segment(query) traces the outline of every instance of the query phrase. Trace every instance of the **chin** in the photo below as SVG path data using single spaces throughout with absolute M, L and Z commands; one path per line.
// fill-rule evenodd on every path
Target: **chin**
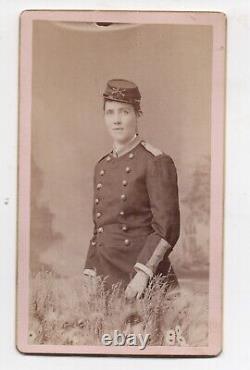
M 115 135 L 111 135 L 113 136 L 113 140 L 119 143 L 123 143 L 127 141 L 128 139 L 128 138 L 120 133 L 121 134 L 117 133 Z

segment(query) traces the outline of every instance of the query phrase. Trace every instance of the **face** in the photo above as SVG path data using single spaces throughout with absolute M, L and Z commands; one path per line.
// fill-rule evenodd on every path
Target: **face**
M 137 116 L 135 112 L 134 107 L 130 104 L 120 102 L 112 101 L 106 101 L 104 111 L 104 119 L 109 133 L 113 139 L 114 143 L 123 144 L 130 141 L 137 131 Z

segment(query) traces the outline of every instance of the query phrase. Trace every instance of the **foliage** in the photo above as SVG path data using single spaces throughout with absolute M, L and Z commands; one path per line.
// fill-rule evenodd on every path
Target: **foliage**
M 69 279 L 57 277 L 53 272 L 41 271 L 31 279 L 30 308 L 30 319 L 29 342 L 33 344 L 102 345 L 101 338 L 103 334 L 113 334 L 115 329 L 126 334 L 150 334 L 149 345 L 169 345 L 167 338 L 168 331 L 175 329 L 181 331 L 184 340 L 175 345 L 203 346 L 207 344 L 207 322 L 208 318 L 207 295 L 200 291 L 196 293 L 189 288 L 183 288 L 179 291 L 167 291 L 166 283 L 163 284 L 160 277 L 153 278 L 141 299 L 128 302 L 125 298 L 124 293 L 119 284 L 115 285 L 111 291 L 105 290 L 105 281 L 98 278 L 96 286 L 83 285 L 81 278 L 77 277 Z

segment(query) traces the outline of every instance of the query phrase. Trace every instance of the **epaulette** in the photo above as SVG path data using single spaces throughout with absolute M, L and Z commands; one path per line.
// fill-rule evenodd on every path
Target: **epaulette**
M 159 149 L 154 147 L 150 144 L 144 141 L 141 142 L 141 143 L 147 151 L 154 155 L 154 156 L 158 156 L 164 153 Z

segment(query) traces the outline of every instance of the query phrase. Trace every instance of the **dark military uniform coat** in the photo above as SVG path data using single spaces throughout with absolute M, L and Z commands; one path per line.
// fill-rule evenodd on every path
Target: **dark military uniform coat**
M 89 248 L 85 265 L 85 269 L 94 269 L 98 275 L 107 276 L 106 284 L 109 288 L 120 280 L 125 288 L 138 269 L 143 270 L 151 276 L 160 273 L 167 277 L 171 276 L 172 281 L 176 279 L 168 258 L 169 253 L 177 242 L 179 235 L 180 223 L 177 178 L 176 169 L 172 159 L 167 155 L 147 144 L 137 136 L 121 156 L 115 157 L 113 152 L 109 153 L 100 160 L 95 167 L 94 180 L 94 204 L 93 211 L 94 229 Z

